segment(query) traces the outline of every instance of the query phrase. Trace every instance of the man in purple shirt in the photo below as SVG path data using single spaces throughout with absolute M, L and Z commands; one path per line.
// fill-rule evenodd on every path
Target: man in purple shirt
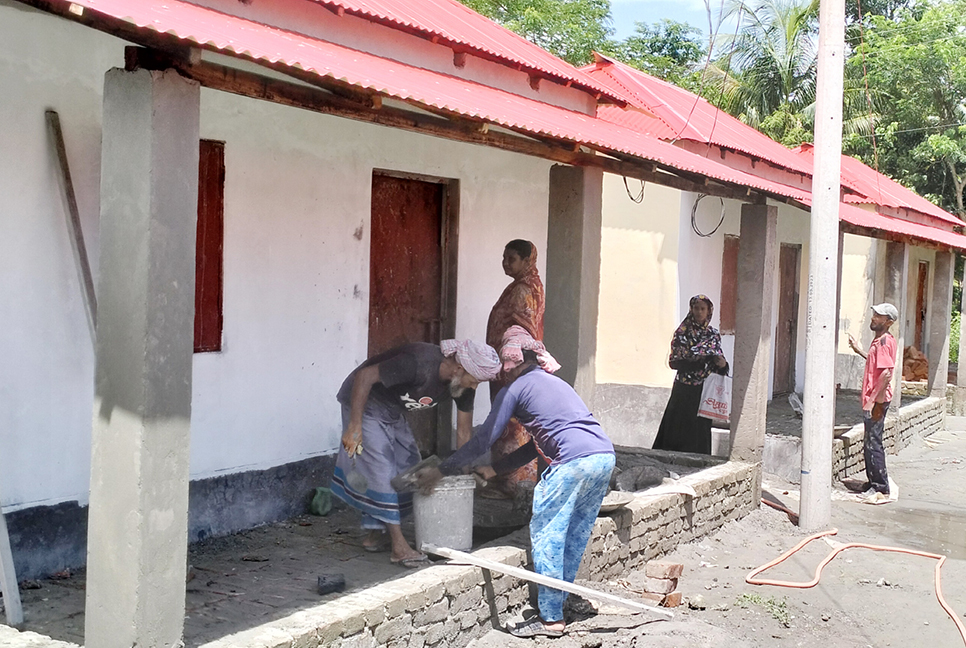
M 515 416 L 531 434 L 532 440 L 488 470 L 483 470 L 484 476 L 509 472 L 540 455 L 549 465 L 534 490 L 530 535 L 534 569 L 538 573 L 573 583 L 616 463 L 613 445 L 578 395 L 569 384 L 541 369 L 546 352 L 539 354 L 530 349 L 541 344 L 532 340 L 524 346 L 523 362 L 507 372 L 512 382 L 497 394 L 488 417 L 467 443 L 435 469 L 421 471 L 417 478 L 424 492 L 431 490 L 442 476 L 458 473 L 497 440 L 511 416 Z M 563 605 L 567 593 L 539 585 L 538 590 L 539 616 L 508 628 L 516 636 L 561 636 L 564 630 Z

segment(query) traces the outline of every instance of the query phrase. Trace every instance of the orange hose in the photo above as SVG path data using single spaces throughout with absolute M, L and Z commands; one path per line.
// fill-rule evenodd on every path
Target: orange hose
M 875 551 L 894 552 L 937 559 L 935 570 L 935 590 L 938 601 L 948 615 L 956 625 L 964 644 L 966 644 L 966 628 L 946 601 L 942 593 L 941 582 L 941 568 L 947 556 L 897 547 L 890 547 L 858 543 L 849 543 L 843 544 L 836 548 L 821 561 L 816 570 L 814 578 L 807 582 L 784 581 L 754 578 L 760 573 L 783 562 L 812 541 L 822 537 L 837 534 L 837 528 L 827 531 L 817 533 L 807 538 L 790 550 L 768 563 L 755 569 L 746 576 L 745 581 L 753 585 L 769 585 L 804 589 L 813 587 L 818 584 L 823 569 L 837 555 L 844 550 L 852 548 L 865 548 Z

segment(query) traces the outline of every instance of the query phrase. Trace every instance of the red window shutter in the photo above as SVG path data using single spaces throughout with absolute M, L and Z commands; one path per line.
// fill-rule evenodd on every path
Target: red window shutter
M 223 275 L 224 187 L 225 168 L 224 161 L 224 143 L 202 139 L 200 144 L 197 229 L 194 352 L 221 351 L 223 321 L 222 306 Z
M 722 277 L 719 313 L 720 323 L 719 329 L 721 333 L 733 334 L 735 330 L 735 325 L 737 301 L 737 274 L 739 243 L 739 237 L 727 235 L 724 238 L 724 245 L 722 261 Z

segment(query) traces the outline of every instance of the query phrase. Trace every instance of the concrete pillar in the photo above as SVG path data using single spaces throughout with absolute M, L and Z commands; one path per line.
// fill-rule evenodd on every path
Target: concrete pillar
M 963 334 L 963 329 L 964 311 L 966 311 L 966 290 L 961 290 L 961 300 L 959 305 L 960 319 L 960 333 L 958 346 L 959 350 L 958 362 L 956 388 L 954 391 L 954 400 L 952 410 L 953 416 L 962 416 L 966 415 L 966 335 Z M 966 264 L 964 264 L 963 276 L 961 279 L 961 285 L 966 287 Z M 959 371 L 958 367 L 963 367 Z
M 777 258 L 777 207 L 754 204 L 742 205 L 737 283 L 737 310 L 736 314 L 731 419 L 731 459 L 740 461 L 761 462 L 765 436 L 772 337 L 772 307 Z
M 900 320 L 893 325 L 890 331 L 897 341 L 897 350 L 896 367 L 893 380 L 893 397 L 890 408 L 890 412 L 897 413 L 901 403 L 901 388 L 903 353 L 905 342 L 904 338 L 907 318 L 907 290 L 909 253 L 907 244 L 896 242 L 887 242 L 885 257 L 885 283 L 883 293 L 883 300 L 893 304 L 898 310 Z M 866 315 L 871 318 L 871 311 Z
M 101 183 L 101 244 L 99 277 L 96 370 L 88 539 L 88 558 L 85 645 L 89 648 L 167 647 L 180 645 L 184 620 L 189 462 L 200 97 L 199 85 L 172 72 L 112 70 L 106 74 L 104 87 Z
M 955 255 L 951 252 L 936 252 L 932 296 L 929 312 L 929 331 L 928 354 L 929 374 L 928 385 L 931 396 L 945 397 L 946 392 L 950 338 L 950 318 L 952 303 L 953 275 L 955 267 Z
M 545 344 L 563 367 L 557 374 L 569 382 L 592 410 L 596 383 L 595 365 L 600 279 L 602 169 L 556 165 L 550 171 L 549 206 L 546 281 Z

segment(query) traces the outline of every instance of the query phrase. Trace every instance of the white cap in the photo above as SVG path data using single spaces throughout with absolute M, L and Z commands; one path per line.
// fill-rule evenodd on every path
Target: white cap
M 899 316 L 898 311 L 894 305 L 890 303 L 883 303 L 872 306 L 872 310 L 879 315 L 884 315 L 888 317 L 893 321 L 898 321 Z

